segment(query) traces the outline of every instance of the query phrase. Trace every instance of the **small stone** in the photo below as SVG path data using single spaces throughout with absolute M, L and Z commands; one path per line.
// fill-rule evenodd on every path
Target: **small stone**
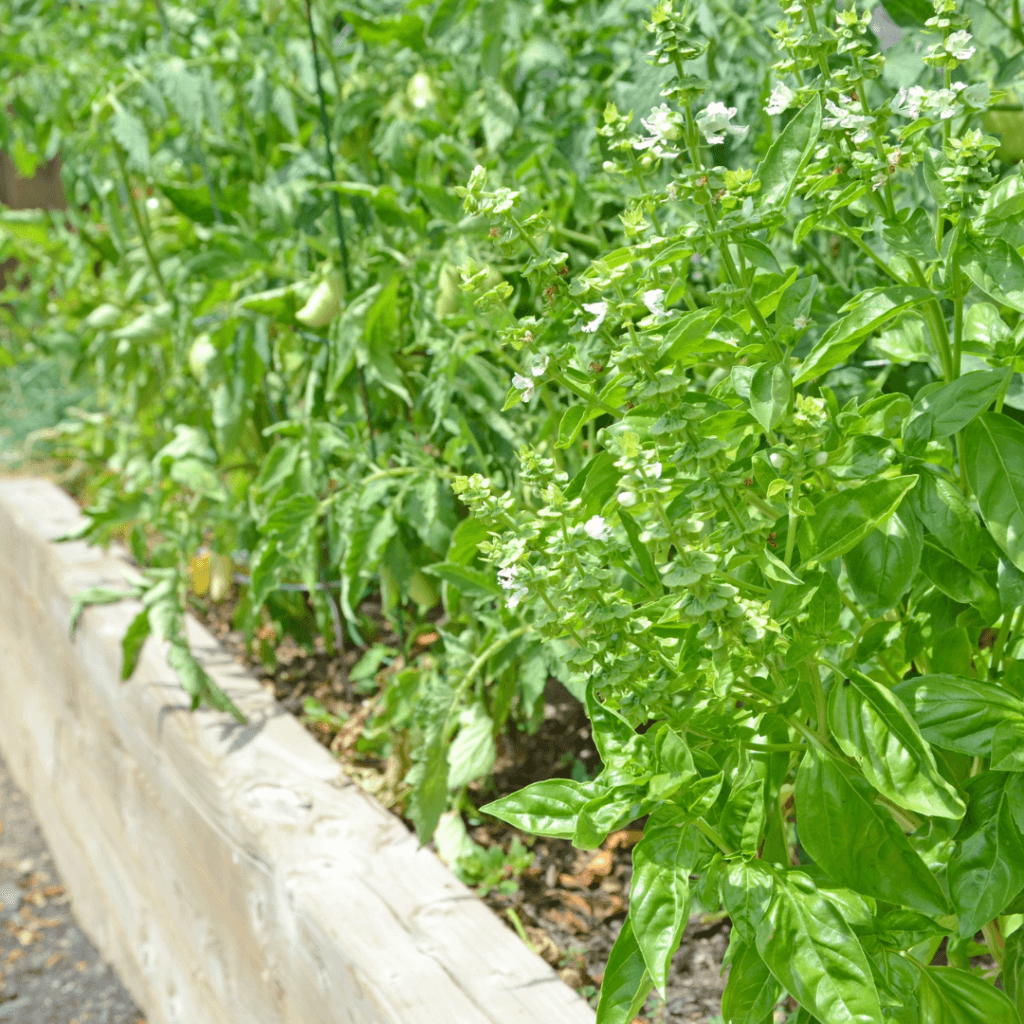
M 580 971 L 575 968 L 570 967 L 566 967 L 561 969 L 557 972 L 560 979 L 566 984 L 575 989 L 582 987 L 583 981 Z

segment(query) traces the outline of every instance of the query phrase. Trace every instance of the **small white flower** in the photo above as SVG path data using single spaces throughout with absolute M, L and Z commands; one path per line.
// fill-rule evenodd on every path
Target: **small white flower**
M 516 580 L 519 570 L 518 566 L 512 565 L 498 570 L 497 577 L 500 586 L 507 592 L 506 603 L 510 609 L 516 608 L 527 592 L 526 588 Z
M 731 124 L 731 119 L 737 114 L 737 108 L 727 107 L 722 102 L 712 102 L 696 116 L 696 124 L 709 145 L 720 144 L 725 141 L 726 134 L 741 135 L 747 132 L 749 126 L 739 126 Z
M 794 319 L 793 326 L 798 330 L 804 330 L 810 325 L 810 321 L 805 315 L 799 315 Z
M 603 539 L 607 533 L 606 521 L 599 515 L 593 515 L 584 525 L 584 531 L 590 537 L 596 540 Z
M 597 331 L 603 322 L 607 314 L 608 304 L 607 302 L 602 301 L 597 303 L 583 304 L 583 309 L 587 312 L 593 315 L 595 319 L 582 326 L 583 333 L 593 333 Z
M 892 105 L 892 112 L 907 117 L 911 120 L 916 120 L 920 115 L 922 107 L 927 105 L 930 95 L 929 91 L 919 86 L 912 86 L 909 90 L 905 88 L 900 88 Z
M 662 462 L 654 462 L 647 465 L 645 472 L 651 478 L 656 480 L 661 478 L 662 468 Z
M 930 110 L 934 111 L 942 119 L 949 119 L 954 115 L 955 111 L 954 106 L 956 99 L 956 93 L 951 89 L 942 89 L 934 92 L 930 97 L 928 106 Z
M 541 362 L 530 369 L 530 374 L 534 377 L 539 377 L 543 375 L 547 368 L 549 359 L 545 356 Z
M 634 506 L 638 500 L 634 492 L 628 491 L 623 491 L 618 496 L 618 501 L 621 506 L 628 508 Z
M 826 109 L 832 116 L 823 120 L 823 127 L 830 129 L 841 128 L 845 130 L 856 130 L 853 139 L 854 143 L 859 144 L 871 137 L 868 128 L 872 119 L 856 112 L 861 109 L 859 102 L 851 104 L 842 96 L 840 106 L 830 99 L 826 101 Z
M 824 451 L 820 451 L 814 455 L 811 461 L 814 466 L 822 466 L 828 461 L 828 453 Z
M 783 83 L 778 83 L 774 88 L 765 109 L 766 113 L 773 116 L 780 114 L 791 106 L 795 98 L 795 93 L 787 86 Z
M 785 465 L 785 457 L 780 453 L 771 453 L 769 457 L 770 464 L 777 470 L 781 470 Z
M 664 289 L 650 289 L 644 293 L 642 299 L 643 303 L 653 316 L 664 317 L 667 315 L 661 304 L 664 298 L 665 293 Z
M 679 150 L 667 144 L 680 138 L 682 123 L 681 115 L 663 103 L 657 108 L 652 109 L 650 118 L 642 118 L 641 123 L 648 132 L 649 136 L 634 143 L 634 148 L 638 150 L 651 149 L 655 157 L 670 159 L 679 156 Z
M 961 30 L 953 33 L 945 40 L 945 51 L 956 59 L 962 61 L 966 61 L 976 52 L 976 48 L 970 45 L 972 37 L 969 32 Z
M 146 205 L 148 209 L 153 210 L 157 210 L 160 205 L 158 198 L 154 197 L 151 197 L 146 200 Z
M 516 389 L 523 391 L 522 401 L 528 401 L 532 397 L 534 385 L 534 380 L 517 373 L 513 375 L 512 384 Z

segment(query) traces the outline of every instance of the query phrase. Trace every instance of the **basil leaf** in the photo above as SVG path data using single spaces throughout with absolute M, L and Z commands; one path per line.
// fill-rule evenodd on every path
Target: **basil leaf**
M 935 674 L 904 680 L 894 687 L 893 692 L 905 703 L 925 738 L 939 747 L 972 756 L 990 756 L 995 729 L 1001 725 L 1013 726 L 1024 744 L 1024 703 L 1003 689 L 990 684 L 957 676 Z
M 924 967 L 910 957 L 910 961 L 922 973 L 918 993 L 921 1021 L 930 1024 L 993 1024 L 1004 1021 L 1014 1024 L 1015 1009 L 1007 996 L 981 978 L 967 972 L 949 967 Z
M 1024 260 L 1011 245 L 1001 237 L 967 239 L 961 242 L 960 255 L 961 269 L 979 289 L 997 301 L 1018 311 L 1024 312 Z
M 549 779 L 531 784 L 514 793 L 482 806 L 480 810 L 524 831 L 540 835 L 569 839 L 574 836 L 578 814 L 597 794 L 594 782 L 584 784 L 573 780 Z
M 945 438 L 961 430 L 992 403 L 1012 372 L 1012 368 L 996 370 L 979 370 L 967 374 L 926 394 L 920 402 L 915 402 L 915 407 L 928 413 L 931 427 L 930 435 L 931 439 Z
M 825 498 L 816 506 L 814 515 L 806 518 L 802 525 L 803 534 L 808 537 L 808 551 L 804 552 L 801 544 L 801 554 L 806 565 L 823 564 L 846 553 L 877 526 L 889 518 L 899 506 L 903 498 L 916 484 L 917 476 L 900 476 L 892 478 L 871 481 L 858 487 L 834 493 Z
M 896 605 L 913 583 L 919 569 L 922 547 L 922 534 L 917 520 L 911 517 L 904 519 L 896 512 L 882 528 L 873 530 L 844 556 L 849 581 L 856 595 L 870 616 L 879 617 Z
M 635 936 L 632 923 L 627 916 L 611 950 L 601 985 L 597 1015 L 602 1024 L 629 1024 L 643 1005 L 652 986 L 651 978 L 647 970 L 643 955 Z
M 793 389 L 790 373 L 783 365 L 776 363 L 766 363 L 758 367 L 750 381 L 750 402 L 753 415 L 766 431 L 772 431 L 786 415 L 792 400 Z
M 898 806 L 925 815 L 957 819 L 963 816 L 965 808 L 954 788 L 940 774 L 930 747 L 904 704 L 892 692 L 869 677 L 851 668 L 848 679 L 835 682 L 829 697 L 828 717 L 836 740 L 843 752 L 857 761 L 867 779 L 876 790 Z
M 968 811 L 957 837 L 957 845 L 949 862 L 947 873 L 950 896 L 957 913 L 960 935 L 970 937 L 999 914 L 1024 887 L 1024 843 L 1014 811 L 1024 805 L 1024 779 L 1020 774 L 988 771 L 966 783 L 970 799 Z
M 800 171 L 809 159 L 820 133 L 822 114 L 820 97 L 815 96 L 786 126 L 773 143 L 754 174 L 761 183 L 761 187 L 754 198 L 757 206 L 776 206 L 785 207 L 794 188 Z
M 690 900 L 689 876 L 696 862 L 700 844 L 700 835 L 693 826 L 669 825 L 647 830 L 632 854 L 633 871 L 629 902 L 629 916 L 649 973 L 658 989 L 664 996 L 672 957 L 678 947 L 689 914 Z
M 915 515 L 943 546 L 953 553 L 965 565 L 973 569 L 986 546 L 987 536 L 977 515 L 971 508 L 956 485 L 946 477 L 925 466 L 920 466 L 918 485 L 909 492 L 907 500 Z
M 977 499 L 985 523 L 996 542 L 1018 569 L 1024 571 L 1024 427 L 1007 416 L 987 412 L 968 425 L 964 437 L 964 459 L 970 484 Z
M 812 887 L 794 879 L 794 873 L 788 873 L 777 883 L 775 897 L 769 910 L 757 928 L 756 947 L 771 972 L 800 1004 L 822 1021 L 856 1024 L 883 1024 L 880 1003 L 868 960 L 854 932 L 830 901 Z
M 857 349 L 864 338 L 902 313 L 932 298 L 932 292 L 926 289 L 903 286 L 868 289 L 840 308 L 840 318 L 827 329 L 804 361 L 803 365 L 793 383 L 797 386 L 823 374 L 844 361 Z
M 939 884 L 887 810 L 876 802 L 872 788 L 848 766 L 824 753 L 807 751 L 797 775 L 795 795 L 801 844 L 819 866 L 838 883 L 865 895 L 939 916 L 949 912 L 948 903 Z
M 722 996 L 722 1016 L 727 1024 L 763 1024 L 770 1016 L 780 993 L 779 985 L 755 947 L 744 943 L 735 936 L 730 941 L 730 972 L 727 984 Z

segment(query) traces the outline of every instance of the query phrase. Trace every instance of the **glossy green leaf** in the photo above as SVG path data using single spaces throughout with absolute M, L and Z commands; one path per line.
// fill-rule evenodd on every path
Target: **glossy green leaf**
M 796 782 L 797 819 L 801 843 L 816 863 L 838 883 L 859 893 L 935 915 L 948 913 L 948 903 L 938 882 L 912 847 L 890 813 L 876 802 L 872 788 L 844 763 L 826 754 L 808 751 L 801 763 Z
M 534 783 L 514 793 L 482 806 L 481 811 L 529 833 L 560 838 L 571 839 L 575 833 L 577 817 L 584 806 L 596 796 L 594 782 L 584 784 L 574 780 L 550 779 Z
M 563 449 L 570 447 L 577 439 L 587 418 L 587 405 L 573 405 L 564 413 L 560 422 L 558 436 L 555 447 Z
M 988 408 L 1005 385 L 1012 371 L 1008 368 L 999 370 L 980 370 L 969 373 L 928 393 L 920 402 L 915 402 L 915 408 L 928 413 L 931 439 L 939 439 L 947 437 L 961 430 L 978 415 Z
M 973 605 L 986 610 L 986 617 L 998 617 L 1000 606 L 998 592 L 981 573 L 960 563 L 929 537 L 925 537 L 924 551 L 921 564 L 924 575 L 943 593 L 956 602 Z
M 972 756 L 986 757 L 991 755 L 994 735 L 997 728 L 1003 726 L 1013 729 L 1024 744 L 1024 703 L 1006 690 L 986 682 L 950 675 L 927 675 L 904 680 L 896 685 L 893 691 L 907 707 L 927 740 L 939 747 Z
M 909 589 L 917 574 L 921 559 L 922 539 L 920 526 L 914 517 L 903 518 L 897 511 L 884 526 L 871 532 L 846 554 L 844 559 L 850 584 L 869 615 L 879 617 L 893 607 Z
M 985 544 L 985 532 L 977 515 L 969 505 L 956 485 L 947 477 L 926 466 L 920 466 L 918 485 L 910 491 L 907 501 L 914 513 L 928 530 L 965 565 L 972 567 L 976 566 Z
M 754 175 L 762 184 L 755 197 L 755 203 L 759 206 L 785 206 L 797 182 L 800 171 L 810 158 L 820 133 L 822 114 L 820 97 L 814 96 L 789 122 L 772 144 Z
M 767 432 L 773 430 L 787 414 L 793 393 L 791 376 L 786 367 L 777 363 L 765 363 L 758 367 L 750 382 L 750 401 L 752 414 Z
M 947 872 L 950 896 L 957 913 L 960 935 L 970 937 L 1000 913 L 1024 887 L 1024 841 L 1013 811 L 1021 806 L 1024 793 L 1024 778 L 1020 774 L 988 771 L 967 782 L 969 809 L 957 837 L 957 845 L 950 859 Z
M 968 972 L 950 967 L 924 967 L 912 961 L 920 972 L 921 977 L 918 995 L 922 1024 L 1019 1024 L 1016 1011 L 1007 996 L 985 980 Z
M 772 873 L 759 859 L 749 861 L 731 860 L 723 873 L 721 884 L 722 900 L 731 920 L 733 932 L 748 944 L 754 945 L 758 927 L 767 912 L 773 898 L 775 883 Z
M 777 883 L 773 903 L 757 929 L 756 948 L 774 976 L 798 1002 L 820 1020 L 833 1024 L 883 1024 L 882 1012 L 868 959 L 854 932 L 831 902 L 815 890 L 805 875 L 790 871 Z
M 858 487 L 837 492 L 826 497 L 816 506 L 814 515 L 803 520 L 802 534 L 807 538 L 806 550 L 801 539 L 801 554 L 805 565 L 824 564 L 846 553 L 862 540 L 872 530 L 884 522 L 896 511 L 904 497 L 916 484 L 917 476 L 899 476 L 887 479 L 873 480 Z
M 964 459 L 970 484 L 978 502 L 985 523 L 996 542 L 1019 570 L 1024 571 L 1024 427 L 1007 416 L 986 412 L 968 425 L 964 435 Z
M 1018 311 L 1024 312 L 1024 260 L 1010 244 L 1000 237 L 979 238 L 962 241 L 960 255 L 962 271 L 979 289 L 997 301 Z
M 653 803 L 644 787 L 629 784 L 615 786 L 597 795 L 580 809 L 572 838 L 573 844 L 579 849 L 597 849 L 605 840 L 611 831 L 649 812 Z
M 633 870 L 629 901 L 629 916 L 648 971 L 656 987 L 664 994 L 671 960 L 679 944 L 683 929 L 688 919 L 690 903 L 690 875 L 696 861 L 700 845 L 700 835 L 693 826 L 668 825 L 660 828 L 647 829 L 632 853 Z
M 603 1024 L 631 1024 L 635 1015 L 643 1005 L 652 987 L 652 981 L 628 916 L 624 921 L 610 953 L 601 986 L 596 1018 Z
M 755 947 L 733 937 L 730 944 L 730 972 L 728 981 L 722 996 L 722 1016 L 726 1024 L 763 1024 L 770 1017 L 773 1008 L 781 993 L 779 985 Z M 739 947 L 734 953 L 734 945 Z
M 857 670 L 848 668 L 848 679 L 836 680 L 829 697 L 829 721 L 836 740 L 843 752 L 857 761 L 870 784 L 889 800 L 906 809 L 925 815 L 958 819 L 963 816 L 965 808 L 954 788 L 939 772 L 932 751 L 906 706 L 893 692 Z
M 840 309 L 840 318 L 828 328 L 805 359 L 793 385 L 799 385 L 823 374 L 846 360 L 859 346 L 863 339 L 902 313 L 930 299 L 933 293 L 926 289 L 902 286 L 870 289 L 857 296 Z
M 721 812 L 718 825 L 720 833 L 729 845 L 739 849 L 748 856 L 754 855 L 760 846 L 766 822 L 766 803 L 765 782 L 748 762 L 746 771 L 735 775 L 732 780 L 727 801 Z

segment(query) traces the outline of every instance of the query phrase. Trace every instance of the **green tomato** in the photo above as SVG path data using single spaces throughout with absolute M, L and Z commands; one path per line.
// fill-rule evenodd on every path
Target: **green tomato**
M 318 284 L 303 307 L 294 315 L 297 321 L 307 327 L 316 328 L 324 326 L 331 322 L 340 312 L 344 288 L 339 274 L 331 274 Z
M 195 378 L 200 382 L 204 380 L 208 363 L 218 354 L 209 334 L 205 332 L 196 338 L 189 352 L 188 361 L 190 370 Z

